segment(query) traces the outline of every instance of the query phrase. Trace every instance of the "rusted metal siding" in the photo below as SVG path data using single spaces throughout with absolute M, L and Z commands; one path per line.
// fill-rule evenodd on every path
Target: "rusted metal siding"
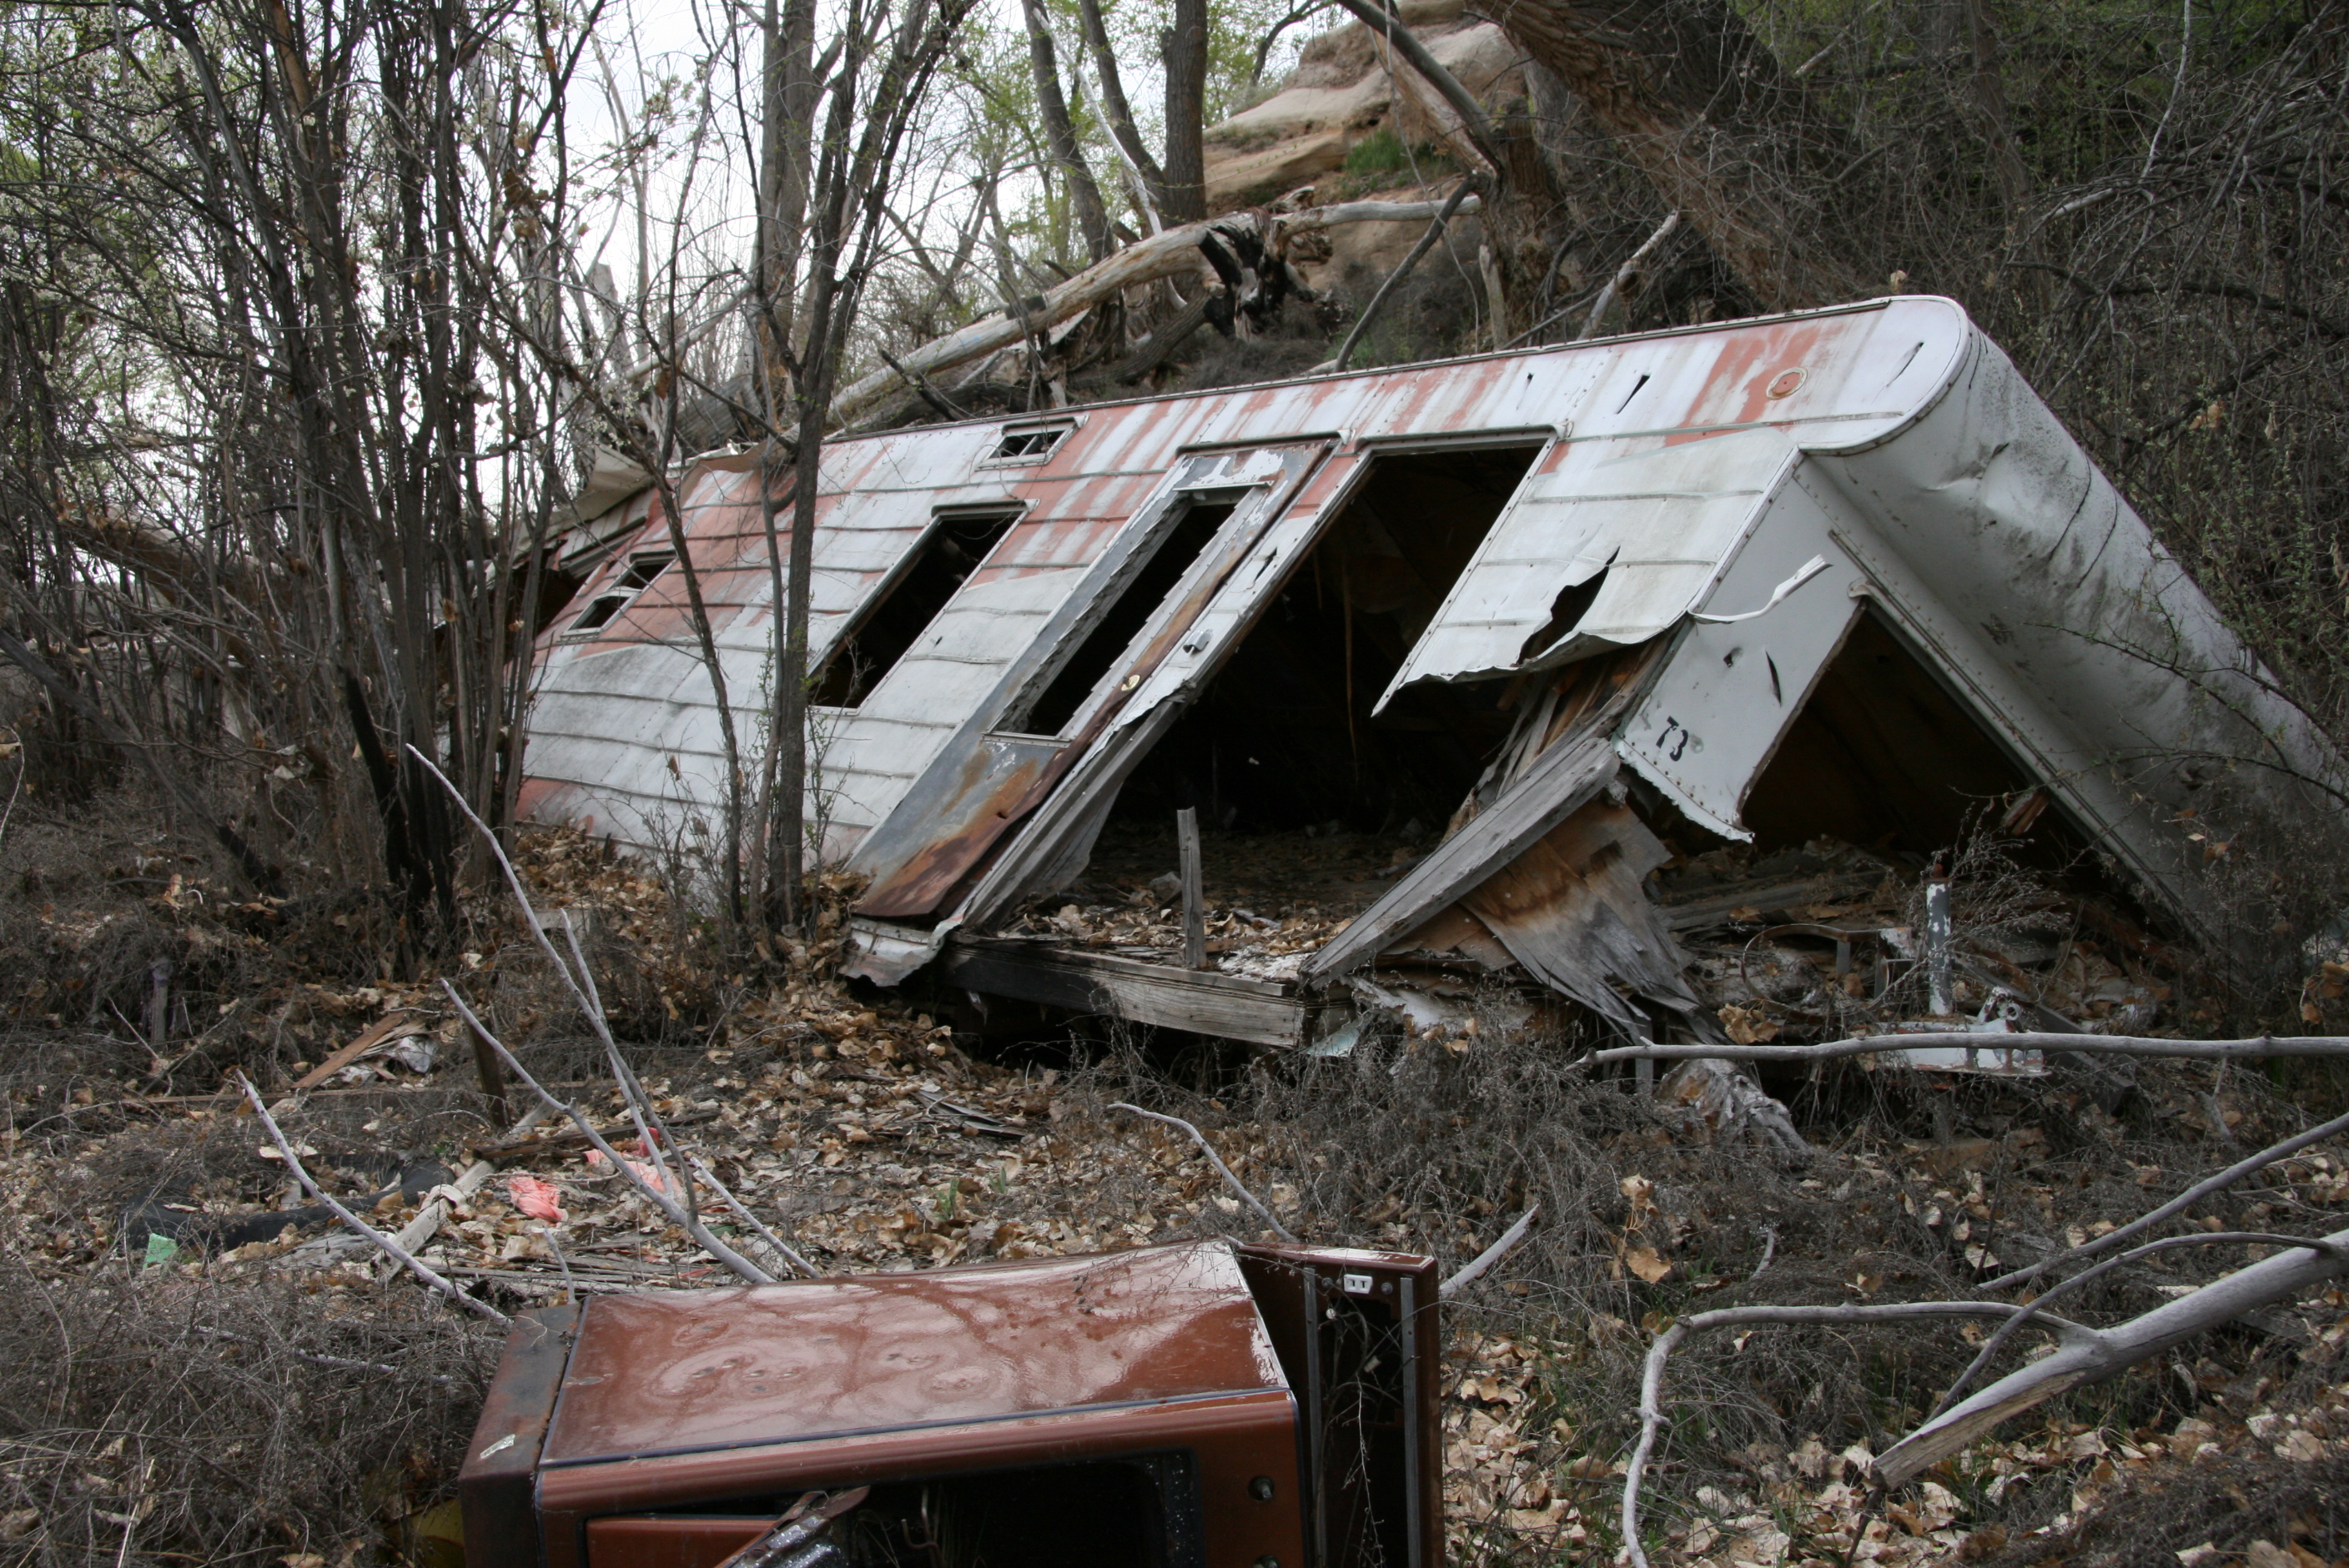
M 1459 680 L 1566 663 L 1604 648 L 1642 643 L 1673 624 L 1704 594 L 1779 475 L 1804 446 L 1871 437 L 1897 425 L 1912 408 L 1909 399 L 1947 375 L 1972 332 L 1961 311 L 1944 300 L 1916 298 L 1873 309 L 1618 344 L 1578 356 L 1582 375 L 1558 410 L 1571 432 L 1537 467 L 1454 588 L 1432 630 L 1394 679 L 1395 689 L 1423 679 Z M 1603 583 L 1578 622 L 1528 645 L 1547 626 L 1561 592 L 1605 573 Z

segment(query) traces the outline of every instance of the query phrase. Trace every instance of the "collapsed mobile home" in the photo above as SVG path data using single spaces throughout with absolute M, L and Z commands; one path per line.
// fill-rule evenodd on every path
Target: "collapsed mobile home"
M 925 975 L 980 1005 L 1002 998 L 1273 1046 L 1342 1050 L 1374 1013 L 1439 1027 L 1471 991 L 1584 1011 L 1640 1037 L 1711 1039 L 1738 1003 L 1837 1026 L 1868 1011 L 1906 957 L 1900 892 L 1973 827 L 2105 879 L 2115 964 L 2071 981 L 2075 1020 L 2143 999 L 2126 950 L 2152 942 L 2126 905 L 2189 929 L 2209 922 L 2199 845 L 2178 824 L 2199 810 L 2279 825 L 2310 818 L 2338 760 L 2004 356 L 1949 300 L 1906 296 L 1813 313 L 1480 357 L 853 437 L 826 447 L 813 546 L 812 717 L 825 858 L 859 877 L 854 972 L 887 987 Z M 558 563 L 585 580 L 542 638 L 523 811 L 642 847 L 717 807 L 722 756 L 711 696 L 656 494 L 650 490 L 576 526 Z M 717 453 L 690 464 L 674 490 L 735 701 L 761 702 L 774 643 L 766 504 L 757 456 Z M 1188 808 L 1205 830 L 1207 952 L 1186 951 L 1174 915 L 1174 812 Z M 1990 1013 L 2000 976 L 1981 973 L 1931 1006 Z

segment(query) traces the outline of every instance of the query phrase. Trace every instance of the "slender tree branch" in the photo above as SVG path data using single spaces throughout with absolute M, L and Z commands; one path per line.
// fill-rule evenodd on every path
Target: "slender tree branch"
M 303 1165 L 290 1140 L 285 1136 L 267 1106 L 241 1070 L 235 1075 L 241 1090 L 290 1171 L 312 1198 L 330 1210 L 345 1225 L 413 1274 L 421 1283 L 470 1313 L 503 1325 L 511 1319 L 486 1303 L 471 1296 L 386 1234 L 367 1224 L 319 1185 Z
M 1227 1185 L 1257 1212 L 1283 1242 L 1297 1243 L 1300 1239 L 1286 1228 L 1266 1205 L 1248 1190 L 1218 1155 L 1209 1141 L 1196 1126 L 1183 1119 L 1147 1110 L 1126 1102 L 1111 1102 L 1110 1109 L 1122 1109 L 1143 1118 L 1178 1128 L 1187 1133 Z

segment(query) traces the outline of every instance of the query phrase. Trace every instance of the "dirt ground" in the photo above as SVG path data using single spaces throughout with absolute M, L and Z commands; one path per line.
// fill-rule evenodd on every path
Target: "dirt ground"
M 1265 1232 L 1182 1134 L 1108 1108 L 1124 1099 L 1199 1122 L 1241 1180 L 1309 1242 L 1425 1250 L 1453 1269 L 1537 1203 L 1529 1240 L 1446 1308 L 1445 1484 L 1453 1559 L 1464 1564 L 1612 1562 L 1641 1359 L 1651 1334 L 1686 1313 L 1746 1303 L 1878 1302 L 1969 1295 L 1975 1281 L 2124 1221 L 2338 1100 L 2331 1078 L 2186 1064 L 1953 1082 L 1843 1064 L 1770 1083 L 1813 1147 L 1803 1155 L 1716 1142 L 1619 1077 L 1578 1068 L 1580 1036 L 1497 1006 L 1478 1033 L 1370 1041 L 1346 1058 L 1256 1057 L 1092 1020 L 976 1058 L 920 1003 L 854 991 L 830 976 L 838 930 L 741 970 L 713 966 L 706 932 L 648 876 L 582 839 L 544 835 L 523 857 L 535 903 L 574 911 L 627 1056 L 677 1134 L 771 1227 L 825 1271 L 890 1270 Z M 320 1178 L 388 1231 L 410 1222 L 479 1160 L 492 1169 L 424 1243 L 425 1261 L 502 1310 L 600 1290 L 699 1288 L 728 1278 L 558 1122 L 516 1136 L 479 1090 L 471 1043 L 438 987 L 360 967 L 383 914 L 360 901 L 292 909 L 224 906 L 183 870 L 106 899 L 70 885 L 13 914 L 18 1022 L 0 1055 L 9 1113 L 0 1141 L 0 1563 L 447 1562 L 452 1468 L 495 1357 L 497 1335 L 433 1300 L 306 1207 L 222 1075 L 250 1072 Z M 1899 1494 L 1872 1496 L 1860 1467 L 1921 1418 L 1976 1346 L 1960 1329 L 1767 1329 L 1697 1339 L 1673 1359 L 1665 1390 L 1670 1418 L 1644 1503 L 1649 1553 L 1658 1563 L 2240 1563 L 2269 1568 L 2349 1557 L 2333 1505 L 2349 1429 L 2349 1299 L 2327 1291 L 2031 1413 Z M 599 1056 L 518 918 L 484 896 L 464 948 L 415 972 L 448 976 L 539 1075 L 641 1158 Z M 2186 1216 L 2204 1226 L 2322 1234 L 2349 1201 L 2349 1150 L 2317 1148 Z M 2241 1247 L 2167 1253 L 2082 1293 L 2075 1317 L 2116 1320 L 2247 1261 Z M 309 1090 L 292 1088 L 333 1050 L 374 1035 L 377 1046 Z M 1341 877 L 1392 846 L 1326 845 Z M 157 958 L 171 960 L 160 1033 L 151 1026 Z

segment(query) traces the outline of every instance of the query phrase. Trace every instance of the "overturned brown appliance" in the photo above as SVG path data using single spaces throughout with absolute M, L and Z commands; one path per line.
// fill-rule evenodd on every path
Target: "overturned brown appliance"
M 830 1527 L 831 1561 L 868 1568 L 915 1563 L 1177 1568 L 1432 1568 L 1443 1560 L 1436 1423 L 1437 1289 L 1432 1259 L 1404 1254 L 1200 1242 L 1084 1257 L 1041 1259 L 706 1293 L 614 1295 L 523 1315 L 509 1341 L 460 1478 L 471 1568 L 718 1568 L 812 1494 L 872 1489 Z

